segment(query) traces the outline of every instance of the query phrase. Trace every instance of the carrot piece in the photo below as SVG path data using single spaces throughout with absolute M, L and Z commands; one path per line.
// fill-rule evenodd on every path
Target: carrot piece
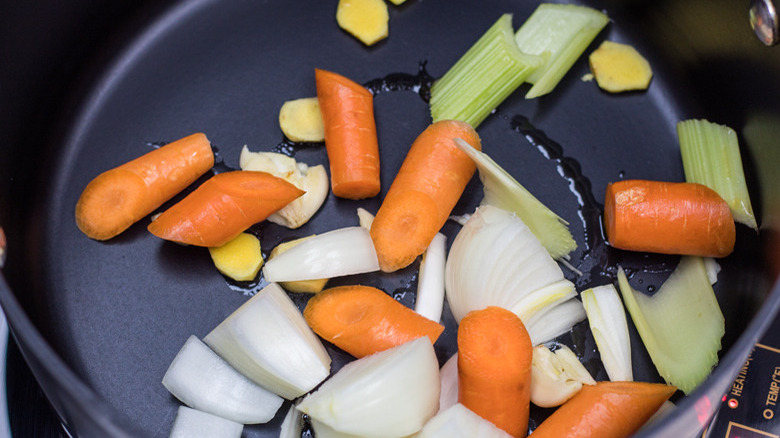
M 326 289 L 310 299 L 303 313 L 305 319 L 315 333 L 347 352 L 358 358 L 389 349 L 426 335 L 434 344 L 445 327 L 416 313 L 377 288 L 357 285 L 354 286 L 342 286 Z
M 470 312 L 461 321 L 457 334 L 458 350 L 458 402 L 516 438 L 527 436 L 530 402 L 531 369 L 533 352 L 531 339 L 521 319 L 510 311 L 499 307 L 491 306 L 484 309 Z
M 694 183 L 675 183 L 640 180 L 626 180 L 609 184 L 606 192 L 604 218 L 607 237 L 613 247 L 627 250 L 709 257 L 725 257 L 733 251 L 735 240 L 735 225 L 729 206 L 717 193 L 706 186 Z
M 468 123 L 458 121 L 445 120 L 434 123 L 424 130 L 413 143 L 375 218 L 370 231 L 377 253 L 381 269 L 386 272 L 392 272 L 407 266 L 428 247 L 433 238 L 446 221 L 476 169 L 474 162 L 454 144 L 454 138 L 460 138 L 481 151 L 481 144 L 478 134 Z
M 301 196 L 304 192 L 285 180 L 264 172 L 250 171 L 231 171 L 215 175 L 182 200 L 161 214 L 149 224 L 148 229 L 151 233 L 163 239 L 186 244 L 208 247 L 217 247 L 229 242 L 252 225 L 261 221 L 293 200 Z
M 561 406 L 532 433 L 533 438 L 555 437 L 582 438 L 590 437 L 607 438 L 628 437 L 638 430 L 676 390 L 675 387 L 657 383 L 635 382 L 626 381 L 614 382 L 605 381 L 592 385 L 585 385 L 576 395 Z
M 76 204 L 75 213 L 76 224 L 81 231 L 90 238 L 98 240 L 106 240 L 116 236 L 147 215 L 195 181 L 199 177 L 213 167 L 214 157 L 209 141 L 203 133 L 196 133 L 168 144 L 99 175 L 90 182 L 85 188 Z
M 350 199 L 362 199 L 376 196 L 380 190 L 380 169 L 378 143 L 373 108 L 373 96 L 370 91 L 344 76 L 325 70 L 315 69 L 315 77 L 318 100 L 323 119 L 326 150 L 330 165 L 332 190 L 335 196 Z

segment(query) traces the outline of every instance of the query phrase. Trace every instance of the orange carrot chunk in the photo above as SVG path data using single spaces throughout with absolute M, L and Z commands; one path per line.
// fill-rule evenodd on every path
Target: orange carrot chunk
M 484 309 L 470 312 L 461 321 L 457 334 L 458 350 L 458 402 L 516 438 L 527 436 L 530 404 L 530 395 L 532 352 L 532 343 L 525 327 L 519 317 L 506 309 L 491 306 Z
M 231 171 L 213 176 L 182 200 L 161 214 L 149 224 L 148 229 L 152 234 L 164 239 L 185 244 L 207 247 L 217 247 L 229 242 L 252 225 L 261 221 L 304 193 L 292 184 L 265 172 L 247 171 Z
M 572 398 L 561 406 L 532 433 L 532 438 L 558 438 L 562 437 L 573 438 L 620 438 L 630 436 L 640 428 L 677 389 L 663 384 L 639 382 L 613 382 L 605 381 L 592 385 L 586 385 Z
M 356 285 L 357 286 L 340 286 L 324 290 L 310 299 L 303 313 L 305 320 L 315 333 L 347 352 L 358 358 L 389 349 L 426 335 L 434 344 L 444 329 L 441 324 L 424 317 L 411 310 L 382 291 L 373 287 Z
M 428 247 L 433 238 L 445 223 L 476 169 L 474 162 L 454 145 L 454 138 L 461 138 L 476 149 L 481 151 L 481 144 L 478 134 L 469 124 L 460 121 L 444 120 L 431 125 L 414 141 L 373 222 L 370 233 L 376 249 L 380 267 L 385 272 L 392 272 L 407 266 Z
M 380 169 L 378 143 L 373 108 L 373 95 L 366 88 L 343 76 L 326 70 L 315 69 L 315 77 L 318 101 L 323 120 L 325 142 L 331 173 L 331 186 L 335 196 L 350 199 L 362 199 L 376 196 L 380 191 Z
M 81 231 L 90 238 L 98 240 L 106 240 L 116 236 L 147 215 L 188 186 L 213 167 L 214 158 L 210 143 L 204 134 L 196 133 L 163 146 L 124 164 L 100 174 L 87 185 L 76 204 L 75 213 L 76 224 Z
M 729 206 L 717 193 L 706 186 L 694 183 L 676 183 L 639 180 L 626 180 L 609 184 L 606 191 L 604 220 L 608 241 L 614 247 L 626 250 L 710 257 L 725 257 L 733 251 L 735 240 L 735 225 Z

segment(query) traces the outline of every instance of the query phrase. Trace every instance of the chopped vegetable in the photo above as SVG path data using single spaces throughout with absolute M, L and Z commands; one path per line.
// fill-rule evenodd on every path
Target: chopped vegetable
M 457 357 L 457 351 L 444 364 L 440 369 L 440 380 L 441 384 L 439 404 L 439 412 L 446 410 L 457 403 L 458 399 L 458 380 Z
M 323 290 L 329 279 L 327 278 L 323 278 L 321 279 L 316 279 L 295 281 L 279 282 L 279 283 L 286 291 L 301 293 L 317 293 Z M 303 242 L 316 236 L 316 235 L 309 236 L 282 243 L 273 248 L 269 256 L 269 261 L 278 255 Z
M 280 127 L 285 136 L 289 139 L 296 142 L 324 142 L 324 127 L 317 96 L 292 100 L 284 102 L 280 110 L 279 117 L 279 121 Z
M 527 436 L 530 402 L 531 368 L 533 354 L 531 340 L 521 320 L 513 313 L 503 308 L 491 306 L 484 309 L 471 312 L 461 320 L 458 330 L 458 367 L 459 403 L 486 419 L 516 438 Z
M 412 145 L 377 213 L 370 231 L 382 271 L 392 272 L 407 266 L 422 254 L 445 223 L 476 169 L 474 163 L 454 145 L 453 139 L 462 138 L 475 148 L 481 148 L 479 136 L 473 128 L 466 123 L 450 120 L 432 124 L 419 135 Z
M 434 122 L 450 119 L 464 121 L 475 128 L 535 70 L 543 61 L 542 57 L 527 54 L 518 49 L 514 36 L 511 14 L 503 14 L 479 39 L 431 88 L 430 109 Z
M 355 226 L 334 230 L 317 235 L 290 248 L 267 262 L 263 269 L 264 278 L 270 282 L 285 282 L 331 278 L 362 273 L 378 271 L 379 267 L 375 250 L 368 231 L 364 228 Z
M 679 122 L 677 126 L 677 130 L 685 173 L 686 181 L 706 185 L 718 193 L 728 204 L 735 220 L 757 230 L 757 224 L 750 200 L 741 159 L 738 141 L 735 131 L 727 126 L 717 124 L 701 119 L 692 119 Z
M 326 199 L 329 191 L 329 184 L 327 174 L 323 165 L 309 166 L 304 163 L 299 163 L 295 159 L 282 154 L 271 152 L 250 152 L 245 145 L 240 154 L 240 165 L 242 170 L 260 171 L 269 173 L 290 182 L 305 193 L 266 218 L 271 222 L 293 229 L 297 228 L 309 221 L 320 208 Z
M 228 277 L 238 281 L 250 281 L 255 279 L 264 261 L 261 250 L 260 242 L 254 235 L 246 233 L 242 233 L 229 242 L 219 247 L 209 248 L 210 255 L 215 265 L 219 272 Z
M 147 215 L 195 181 L 213 166 L 214 158 L 210 143 L 204 134 L 197 133 L 173 142 L 99 175 L 88 184 L 80 196 L 75 208 L 75 218 L 78 228 L 91 239 L 106 240 L 116 236 Z
M 571 298 L 561 303 L 552 305 L 547 307 L 534 318 L 531 319 L 526 326 L 532 340 L 533 345 L 538 345 L 542 343 L 547 342 L 571 330 L 574 325 L 581 322 L 586 319 L 586 313 L 582 304 L 577 298 Z
M 637 431 L 675 391 L 674 387 L 656 383 L 634 382 L 599 382 L 594 385 L 586 385 L 572 398 L 560 407 L 533 432 L 533 438 L 558 438 L 562 437 L 573 438 L 595 437 L 604 438 L 627 438 Z
M 697 387 L 709 374 L 718 361 L 718 353 L 725 330 L 725 321 L 712 288 L 702 259 L 697 257 L 682 257 L 677 268 L 651 298 L 632 289 L 622 269 L 618 273 L 619 284 L 623 299 L 646 348 L 661 377 L 687 394 Z
M 340 27 L 354 36 L 366 45 L 370 46 L 383 39 L 388 36 L 388 29 L 389 15 L 387 6 L 383 0 L 339 0 L 337 8 L 336 18 Z
M 717 193 L 705 186 L 693 183 L 673 183 L 642 180 L 624 180 L 607 185 L 604 210 L 604 222 L 607 239 L 612 246 L 620 249 L 670 254 L 693 255 L 708 257 L 725 257 L 733 251 L 735 240 L 735 225 L 728 205 Z
M 544 314 L 545 311 L 576 296 L 577 294 L 574 284 L 567 280 L 560 280 L 530 292 L 513 305 L 509 309 L 519 316 L 526 323 L 531 324 Z
M 589 289 L 581 293 L 582 302 L 586 311 L 591 331 L 593 335 L 603 363 L 610 380 L 615 381 L 633 381 L 633 375 L 630 340 L 624 308 L 617 291 L 612 284 Z
M 563 345 L 554 352 L 542 344 L 533 348 L 530 397 L 531 402 L 540 407 L 552 407 L 559 406 L 579 392 L 583 385 L 595 385 L 595 381 L 576 356 L 567 346 Z
M 439 413 L 427 422 L 416 438 L 471 438 L 475 437 L 486 438 L 509 438 L 512 436 L 497 427 L 492 423 L 484 419 L 461 404 L 458 403 Z
M 605 27 L 610 19 L 603 13 L 591 8 L 567 4 L 555 4 L 546 3 L 539 5 L 536 9 L 515 34 L 515 39 L 519 49 L 526 53 L 544 57 L 544 63 L 530 74 L 526 81 L 534 85 L 525 96 L 530 99 L 544 95 L 552 91 L 601 30 Z
M 548 301 L 548 305 L 556 304 L 561 295 L 557 288 L 548 289 L 549 296 L 526 301 L 527 307 L 515 309 L 515 305 L 537 290 L 564 280 L 562 271 L 524 223 L 512 213 L 490 205 L 485 205 L 478 208 L 454 239 L 447 261 L 445 275 L 446 296 L 454 317 L 459 322 L 468 312 L 491 306 L 498 306 L 515 311 L 519 314 L 531 315 L 542 310 L 539 301 Z
M 365 209 L 361 207 L 357 207 L 357 214 L 359 221 L 359 225 L 367 230 L 370 230 L 374 219 L 374 215 L 369 212 Z
M 419 338 L 403 345 L 350 362 L 329 379 L 315 392 L 306 396 L 297 408 L 310 416 L 314 422 L 318 421 L 339 432 L 364 437 L 404 437 L 419 431 L 428 420 L 435 415 L 438 407 L 439 388 L 438 363 L 433 347 L 427 338 Z
M 155 218 L 148 226 L 148 230 L 157 237 L 180 243 L 208 247 L 222 246 L 233 239 L 252 225 L 261 221 L 303 194 L 301 190 L 284 180 L 264 172 L 244 171 L 231 171 L 213 176 L 186 197 Z
M 509 174 L 487 155 L 470 147 L 464 142 L 456 140 L 456 145 L 474 160 L 479 170 L 479 175 L 484 187 L 484 197 L 481 203 L 495 206 L 514 213 L 525 223 L 554 259 L 561 259 L 576 248 L 576 243 L 568 228 L 568 223 L 553 212 L 536 198 Z
M 444 281 L 444 277 L 446 258 L 446 236 L 440 233 L 437 233 L 424 253 L 420 265 L 418 279 L 417 293 L 415 303 L 415 312 L 429 319 L 437 322 L 440 321 L 443 308 L 445 290 Z
M 229 438 L 240 438 L 243 430 L 243 424 L 236 422 L 211 414 L 193 409 L 181 405 L 178 409 L 169 438 L 190 438 L 195 436 Z
M 307 325 L 298 309 L 284 291 L 276 283 L 271 283 L 243 304 L 204 338 L 204 342 L 237 370 L 260 385 L 287 399 L 293 399 L 306 393 L 328 377 L 330 369 L 330 358 L 319 339 Z
M 273 418 L 283 402 L 282 398 L 251 381 L 233 368 L 195 336 L 190 336 L 171 363 L 162 380 L 162 384 L 178 399 L 192 408 L 219 416 L 238 423 L 247 424 L 264 423 Z
M 648 89 L 652 76 L 652 71 L 649 62 L 631 46 L 624 44 L 608 41 L 604 41 L 589 57 L 590 68 L 599 87 L 604 90 L 613 93 Z
M 305 320 L 316 334 L 347 352 L 358 358 L 389 349 L 420 337 L 427 336 L 433 345 L 444 329 L 442 325 L 416 313 L 380 290 L 369 286 L 340 286 L 325 290 L 309 300 L 303 313 Z
M 279 438 L 301 438 L 302 426 L 302 414 L 297 410 L 297 405 L 293 403 L 285 416 L 285 417 L 280 428 L 280 433 Z
M 376 196 L 380 190 L 380 169 L 378 143 L 373 108 L 373 96 L 370 91 L 344 76 L 325 70 L 315 69 L 315 75 L 318 100 L 323 120 L 325 132 L 325 143 L 330 165 L 332 191 L 335 196 L 351 199 L 361 199 Z

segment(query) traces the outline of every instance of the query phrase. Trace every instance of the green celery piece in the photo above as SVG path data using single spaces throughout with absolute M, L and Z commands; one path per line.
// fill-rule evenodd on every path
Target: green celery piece
M 565 257 L 578 246 L 567 227 L 568 223 L 556 214 L 535 197 L 507 172 L 486 154 L 477 150 L 461 139 L 455 139 L 455 143 L 459 149 L 465 153 L 476 163 L 484 189 L 484 197 L 481 204 L 488 204 L 515 213 L 528 227 L 545 248 L 553 259 L 558 260 Z
M 748 192 L 741 159 L 737 136 L 734 130 L 726 126 L 717 124 L 701 119 L 692 119 L 678 122 L 677 129 L 686 180 L 708 186 L 719 194 L 728 204 L 736 221 L 744 224 L 757 230 L 757 224 Z
M 609 21 L 606 14 L 591 8 L 567 4 L 545 4 L 540 5 L 515 34 L 517 46 L 525 53 L 544 56 L 547 61 L 528 77 L 527 82 L 534 84 L 525 96 L 529 99 L 550 93 L 593 40 Z
M 520 85 L 524 82 L 528 75 L 542 63 L 542 57 L 525 54 L 518 49 L 514 39 L 511 14 L 504 14 L 483 35 L 431 88 L 430 111 L 434 122 L 447 119 L 460 120 L 468 123 L 475 128 L 505 99 Z
M 618 283 L 625 304 L 648 352 L 660 375 L 670 384 L 674 385 L 687 394 L 704 381 L 718 361 L 718 352 L 721 347 L 721 339 L 725 332 L 725 321 L 709 280 L 703 259 L 698 257 L 684 256 L 673 273 L 652 297 L 640 293 L 632 289 L 622 269 L 618 273 Z

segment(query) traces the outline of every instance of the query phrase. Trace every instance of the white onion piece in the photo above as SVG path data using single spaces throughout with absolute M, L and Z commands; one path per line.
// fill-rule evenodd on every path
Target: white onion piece
M 534 320 L 543 314 L 545 308 L 550 308 L 567 300 L 576 296 L 576 289 L 573 283 L 567 280 L 561 280 L 536 290 L 528 294 L 512 306 L 510 310 L 521 318 L 524 323 L 532 324 Z
M 511 435 L 499 428 L 489 421 L 484 419 L 461 404 L 457 403 L 456 404 L 438 414 L 427 423 L 416 438 L 471 438 L 475 437 L 486 438 L 511 438 Z
M 439 404 L 440 382 L 438 362 L 432 345 L 427 337 L 422 337 L 399 346 L 350 362 L 328 380 L 315 392 L 306 396 L 297 409 L 338 432 L 366 437 L 404 437 L 416 432 L 436 413 Z
M 293 399 L 311 390 L 330 374 L 330 358 L 321 342 L 308 326 L 299 310 L 277 283 L 271 283 L 246 302 L 208 334 L 203 341 L 240 372 L 260 385 L 287 399 Z
M 551 308 L 545 309 L 544 313 L 532 322 L 526 326 L 534 346 L 547 342 L 567 332 L 576 324 L 582 321 L 586 318 L 586 312 L 581 302 L 577 298 L 572 298 Z
M 233 421 L 208 413 L 189 408 L 185 406 L 180 406 L 170 434 L 170 438 L 187 438 L 198 437 L 221 438 L 239 438 L 243 430 L 243 424 Z
M 367 210 L 361 207 L 357 207 L 357 214 L 360 226 L 370 231 L 375 216 Z
M 375 250 L 368 230 L 362 227 L 357 226 L 338 229 L 312 237 L 269 260 L 263 269 L 264 278 L 270 282 L 280 282 L 310 280 L 325 278 L 331 278 L 362 273 L 378 271 L 379 266 Z
M 446 264 L 445 281 L 447 300 L 458 323 L 469 311 L 482 309 L 488 306 L 497 306 L 510 309 L 530 293 L 564 279 L 561 269 L 524 223 L 514 214 L 490 205 L 485 205 L 478 208 L 455 238 Z
M 449 408 L 458 402 L 458 381 L 457 352 L 447 360 L 440 370 L 440 379 L 441 385 L 439 403 L 439 413 Z
M 243 424 L 265 423 L 273 417 L 283 402 L 282 398 L 259 386 L 238 372 L 202 342 L 194 336 L 190 336 L 173 360 L 162 380 L 162 384 L 178 399 L 192 408 L 222 417 Z
M 632 381 L 633 379 L 630 341 L 627 322 L 622 302 L 616 289 L 612 284 L 590 288 L 581 293 L 582 302 L 603 364 L 611 381 Z
M 415 304 L 415 312 L 427 318 L 437 322 L 440 321 L 443 307 L 444 295 L 444 274 L 446 259 L 446 236 L 438 232 L 434 237 L 426 250 L 423 254 L 419 270 L 418 286 Z
M 279 438 L 301 438 L 302 426 L 302 416 L 296 405 L 292 404 L 285 417 L 281 425 Z

